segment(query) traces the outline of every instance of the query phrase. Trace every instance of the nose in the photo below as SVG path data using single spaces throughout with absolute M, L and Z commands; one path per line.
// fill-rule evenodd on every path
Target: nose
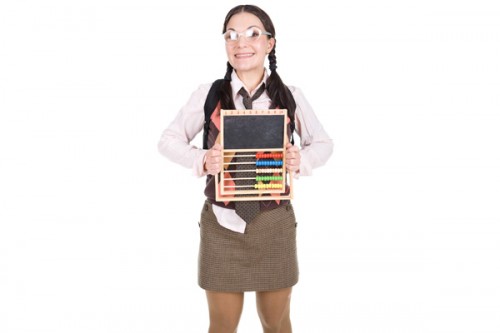
M 246 46 L 247 44 L 246 38 L 240 33 L 238 36 L 238 40 L 236 41 L 236 45 L 239 47 Z

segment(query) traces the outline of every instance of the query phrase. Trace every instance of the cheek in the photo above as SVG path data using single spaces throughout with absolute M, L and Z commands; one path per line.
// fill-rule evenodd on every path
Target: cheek
M 268 48 L 268 47 L 267 43 L 264 43 L 256 45 L 254 49 L 255 49 L 257 53 L 262 55 L 266 55 Z
M 262 49 L 263 47 L 264 52 L 267 53 L 271 52 L 274 46 L 274 42 L 273 44 L 270 40 L 266 40 L 263 44 Z
M 233 60 L 234 58 L 233 56 L 233 52 L 232 48 L 226 46 L 225 51 L 226 51 L 227 61 L 229 61 L 229 62 L 233 67 L 234 65 Z

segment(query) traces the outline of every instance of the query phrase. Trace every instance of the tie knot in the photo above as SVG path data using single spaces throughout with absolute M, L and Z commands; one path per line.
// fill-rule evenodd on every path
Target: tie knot
M 249 96 L 249 94 L 244 87 L 241 88 L 238 93 L 243 97 L 243 103 L 246 109 L 252 109 L 252 105 L 253 101 L 260 97 L 265 90 L 265 84 L 262 84 L 252 97 Z
M 244 87 L 241 87 L 241 88 L 238 93 L 244 98 L 248 98 L 250 97 L 249 94 Z

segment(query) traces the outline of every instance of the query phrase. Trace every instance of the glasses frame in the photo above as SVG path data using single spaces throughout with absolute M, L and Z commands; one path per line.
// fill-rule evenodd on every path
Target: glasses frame
M 258 27 L 252 26 L 242 32 L 238 32 L 234 30 L 226 30 L 222 35 L 226 44 L 233 44 L 239 41 L 241 36 L 243 36 L 245 41 L 250 42 L 254 42 L 258 40 L 259 40 L 262 35 L 266 35 L 272 37 L 272 34 L 266 31 L 264 31 Z M 253 37 L 251 36 L 246 36 L 246 33 L 251 30 L 260 32 L 259 33 L 259 35 L 253 39 L 249 39 Z M 227 33 L 232 33 L 236 34 L 237 38 L 234 40 L 226 38 Z

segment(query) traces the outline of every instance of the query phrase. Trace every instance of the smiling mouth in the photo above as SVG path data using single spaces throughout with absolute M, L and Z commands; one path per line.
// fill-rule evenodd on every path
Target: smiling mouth
M 253 53 L 242 53 L 240 54 L 235 54 L 235 57 L 238 58 L 247 58 L 253 56 Z

